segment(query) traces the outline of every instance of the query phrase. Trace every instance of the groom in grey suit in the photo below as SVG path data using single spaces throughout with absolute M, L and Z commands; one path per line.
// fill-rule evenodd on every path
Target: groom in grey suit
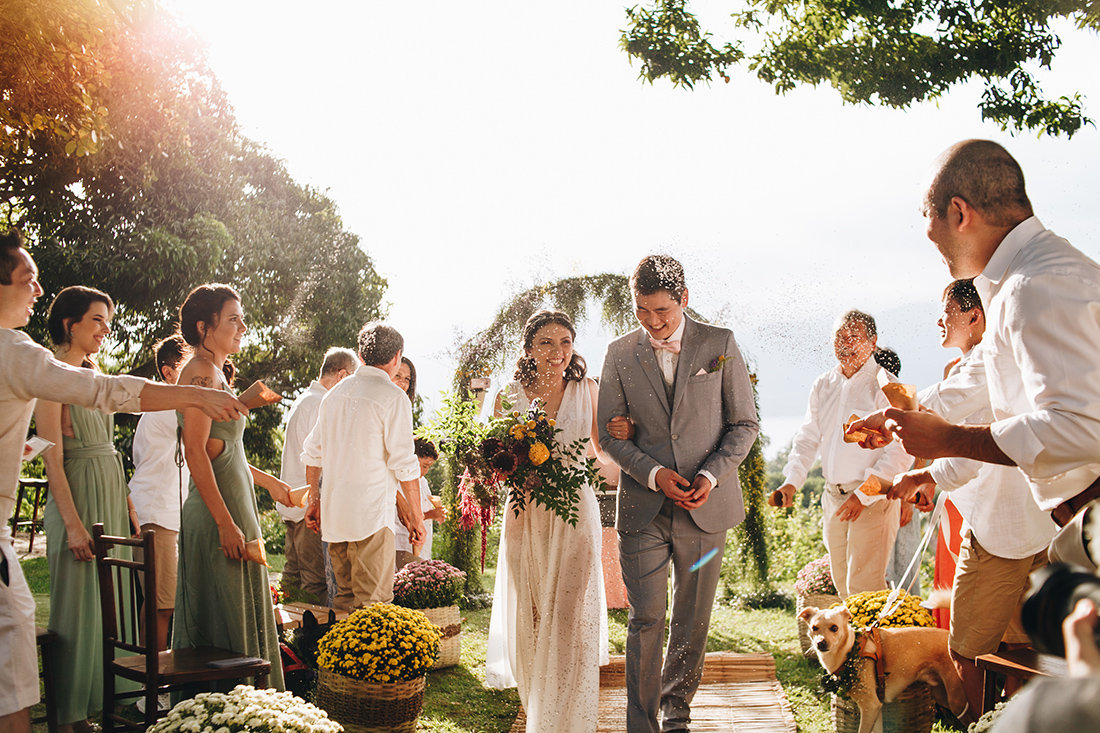
M 599 391 L 598 417 L 601 445 L 621 467 L 617 517 L 621 567 L 630 605 L 626 652 L 627 726 L 629 733 L 688 731 L 691 702 L 701 678 L 709 621 L 717 586 L 727 530 L 739 524 L 745 515 L 737 469 L 753 444 L 759 429 L 748 371 L 730 330 L 694 322 L 683 313 L 689 299 L 681 264 L 669 256 L 652 255 L 641 260 L 631 279 L 636 316 L 643 327 L 610 343 L 605 357 Z M 636 432 L 631 440 L 616 440 L 608 432 L 609 420 L 628 415 Z M 673 572 L 673 598 L 668 648 L 662 664 L 662 646 L 667 608 L 669 561 Z M 660 709 L 663 728 L 657 724 Z

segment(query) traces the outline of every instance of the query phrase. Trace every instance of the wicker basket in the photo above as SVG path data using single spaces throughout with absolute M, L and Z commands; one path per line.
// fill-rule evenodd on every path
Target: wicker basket
M 837 595 L 815 594 L 804 596 L 800 594 L 796 600 L 796 621 L 798 629 L 800 643 L 803 655 L 808 658 L 816 658 L 815 652 L 809 636 L 808 624 L 797 616 L 807 607 L 828 608 L 835 604 L 840 603 L 842 599 Z
M 366 682 L 346 677 L 321 668 L 319 673 L 317 685 L 316 704 L 328 712 L 330 717 L 340 723 L 348 733 L 414 733 L 423 704 L 425 681 L 425 676 L 409 681 L 385 684 Z
M 909 686 L 892 702 L 885 704 L 882 709 L 882 733 L 927 733 L 931 731 L 935 715 L 935 709 L 930 688 L 927 684 L 918 682 Z M 852 700 L 832 695 L 832 711 L 836 733 L 857 733 L 859 729 L 860 713 L 857 704 Z
M 454 666 L 459 663 L 461 648 L 461 616 L 458 606 L 453 605 L 442 607 L 423 609 L 419 609 L 428 619 L 432 623 L 441 628 L 443 633 L 441 638 L 439 655 L 433 669 L 440 669 Z

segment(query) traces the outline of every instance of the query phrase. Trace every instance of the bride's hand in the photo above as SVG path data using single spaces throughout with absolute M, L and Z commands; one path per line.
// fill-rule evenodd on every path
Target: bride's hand
M 631 440 L 635 434 L 634 423 L 628 416 L 614 416 L 608 423 L 606 427 L 608 434 L 613 438 L 617 440 Z

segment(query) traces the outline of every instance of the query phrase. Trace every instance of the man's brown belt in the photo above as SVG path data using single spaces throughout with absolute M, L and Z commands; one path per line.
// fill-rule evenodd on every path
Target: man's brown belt
M 1051 513 L 1051 518 L 1060 527 L 1064 527 L 1087 504 L 1100 497 L 1100 476 L 1085 489 L 1077 495 L 1067 500 L 1055 508 Z

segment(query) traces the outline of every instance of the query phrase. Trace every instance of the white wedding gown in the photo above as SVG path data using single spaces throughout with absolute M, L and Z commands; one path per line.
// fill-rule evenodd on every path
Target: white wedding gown
M 487 650 L 486 685 L 497 688 L 517 687 L 526 716 L 526 733 L 594 733 L 597 728 L 599 688 L 599 666 L 608 664 L 608 630 L 601 560 L 601 528 L 598 504 L 592 486 L 581 490 L 577 527 L 572 527 L 545 508 L 531 504 L 517 517 L 509 503 L 505 505 Z M 556 420 L 562 446 L 591 435 L 592 409 L 588 380 L 568 383 Z M 512 382 L 504 392 L 516 410 L 525 411 L 530 404 L 520 384 Z

